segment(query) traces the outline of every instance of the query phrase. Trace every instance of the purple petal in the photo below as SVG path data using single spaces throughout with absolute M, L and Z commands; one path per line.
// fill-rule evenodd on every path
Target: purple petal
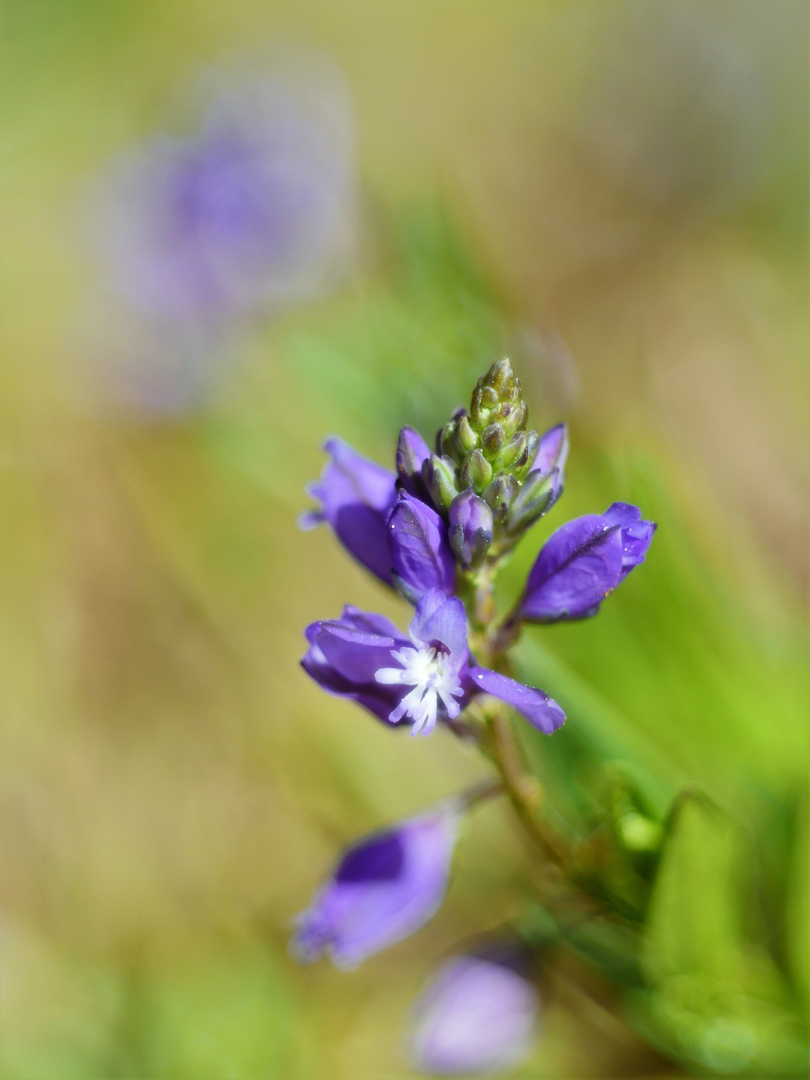
M 643 562 L 657 525 L 642 519 L 640 509 L 630 504 L 614 503 L 603 515 L 606 520 L 621 527 L 622 545 L 622 570 L 621 581 L 636 566 Z
M 422 478 L 422 464 L 431 456 L 431 449 L 418 432 L 407 426 L 401 429 L 398 440 L 396 454 L 396 465 L 397 473 L 401 487 L 410 494 L 424 501 L 427 495 Z
M 496 697 L 514 707 L 534 727 L 547 734 L 551 734 L 561 726 L 565 720 L 565 714 L 558 704 L 541 690 L 527 686 L 492 670 L 477 667 L 470 670 L 469 675 L 473 682 L 484 692 Z
M 381 511 L 389 510 L 393 504 L 395 497 L 392 493 L 396 477 L 391 471 L 362 456 L 344 441 L 335 436 L 325 441 L 324 448 L 332 457 L 334 465 L 353 485 L 357 496 L 363 503 L 374 509 Z
M 333 878 L 316 896 L 310 908 L 299 917 L 294 946 L 300 959 L 311 960 L 328 951 L 337 967 L 353 968 L 370 956 L 415 932 L 435 914 L 444 897 L 458 829 L 459 805 L 453 802 L 419 817 L 401 823 L 397 828 L 368 838 L 352 848 L 340 862 Z
M 404 637 L 399 629 L 391 620 L 379 613 L 366 612 L 351 605 L 345 605 L 340 621 L 344 624 L 367 633 L 390 637 L 398 641 Z
M 606 512 L 602 516 L 612 524 L 618 524 L 624 528 L 632 525 L 641 520 L 641 512 L 639 508 L 631 504 L 619 503 L 613 503 Z
M 335 871 L 334 879 L 336 883 L 349 883 L 383 881 L 392 881 L 398 879 L 403 872 L 405 857 L 404 846 L 399 832 L 387 832 L 371 838 L 347 851 Z
M 328 522 L 345 548 L 363 565 L 389 586 L 393 583 L 386 527 L 388 515 L 396 499 L 395 474 L 365 458 L 339 439 L 331 438 L 323 446 L 333 459 L 326 467 L 319 483 L 310 489 L 314 497 L 321 499 L 323 505 L 321 511 L 311 511 L 304 519 L 304 527 L 310 527 L 317 522 L 315 516 L 319 514 Z
M 467 639 L 467 624 L 464 606 L 460 599 L 453 597 L 444 600 L 426 617 L 417 610 L 417 614 L 411 624 L 411 637 L 425 644 L 439 642 L 447 647 L 454 662 L 459 666 L 466 660 L 468 654 Z M 436 595 L 433 591 L 427 596 Z
M 424 503 L 402 492 L 388 519 L 388 538 L 391 563 L 398 585 L 405 596 L 414 603 L 427 591 L 436 588 L 448 595 L 453 594 L 455 579 L 455 563 L 448 543 L 445 526 L 438 514 Z
M 415 612 L 409 628 L 409 634 L 413 640 L 426 644 L 430 640 L 423 637 L 422 627 L 445 602 L 447 598 L 444 592 L 436 587 L 424 593 L 417 603 Z
M 594 613 L 600 603 L 620 583 L 622 572 L 622 543 L 620 526 L 609 522 L 601 515 L 587 515 L 569 522 L 554 533 L 541 550 L 530 572 L 520 614 L 523 620 L 549 622 L 582 618 Z
M 411 1042 L 411 1051 L 418 1069 L 427 1073 L 443 1075 L 503 1075 L 516 1067 L 528 1056 L 536 1029 L 539 1006 L 539 995 L 531 983 L 512 967 L 476 956 L 466 956 L 452 960 L 441 968 L 416 1007 L 416 1029 Z
M 560 423 L 542 435 L 537 456 L 532 466 L 533 470 L 546 474 L 554 465 L 560 469 L 561 482 L 564 475 L 564 467 L 567 459 L 569 447 L 568 431 L 566 423 Z
M 372 683 L 358 684 L 340 674 L 327 659 L 317 644 L 311 646 L 300 662 L 307 674 L 326 692 L 355 701 L 389 726 L 395 726 L 390 723 L 389 716 L 401 698 L 401 693 L 396 692 L 399 688 Z
M 391 666 L 391 650 L 397 647 L 397 640 L 344 626 L 340 621 L 323 623 L 316 639 L 316 643 L 329 663 L 339 675 L 355 684 L 370 684 L 374 682 L 375 672 L 381 668 Z

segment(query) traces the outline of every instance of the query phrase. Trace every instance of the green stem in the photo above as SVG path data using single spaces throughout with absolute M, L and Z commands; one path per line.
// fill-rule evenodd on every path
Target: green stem
M 478 711 L 484 721 L 487 735 L 483 745 L 500 773 L 504 789 L 525 829 L 547 858 L 566 870 L 570 863 L 570 845 L 548 828 L 537 813 L 543 798 L 543 786 L 525 768 L 512 728 L 509 710 L 504 705 L 493 706 Z M 459 575 L 459 591 L 464 601 L 472 631 L 472 646 L 480 662 L 504 673 L 510 668 L 506 650 L 517 638 L 520 629 L 513 613 L 503 624 L 495 620 L 494 583 L 495 565 L 485 564 L 477 570 Z
M 571 858 L 570 844 L 556 833 L 537 815 L 545 794 L 539 781 L 525 770 L 518 745 L 513 732 L 510 717 L 506 709 L 499 707 L 485 715 L 490 736 L 491 757 L 501 776 L 504 788 L 522 824 L 536 845 L 543 851 L 544 855 L 564 870 L 568 868 Z

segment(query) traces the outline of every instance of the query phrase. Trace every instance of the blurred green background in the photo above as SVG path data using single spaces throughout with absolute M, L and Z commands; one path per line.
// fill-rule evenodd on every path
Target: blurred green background
M 506 805 L 488 804 L 472 817 L 444 908 L 420 933 L 347 976 L 322 964 L 301 970 L 286 955 L 290 924 L 345 843 L 487 774 L 484 762 L 442 730 L 428 741 L 396 737 L 346 702 L 324 696 L 298 669 L 303 625 L 352 603 L 407 621 L 407 610 L 347 559 L 325 530 L 303 536 L 295 527 L 305 483 L 321 471 L 320 440 L 333 431 L 388 465 L 401 423 L 431 435 L 493 361 L 508 352 L 524 382 L 534 424 L 569 421 L 573 443 L 564 499 L 523 544 L 503 581 L 503 600 L 515 595 L 540 543 L 567 518 L 631 500 L 660 525 L 648 559 L 593 622 L 528 631 L 519 651 L 526 673 L 564 705 L 570 720 L 555 738 L 530 747 L 564 817 L 587 822 L 594 779 L 607 761 L 629 762 L 659 814 L 686 784 L 707 790 L 747 837 L 733 918 L 700 903 L 695 921 L 718 919 L 753 965 L 764 948 L 772 995 L 807 1017 L 808 889 L 807 449 L 809 420 L 807 282 L 807 6 L 797 0 L 681 2 L 278 0 L 6 0 L 2 10 L 2 559 L 3 681 L 0 768 L 0 1073 L 9 1080 L 108 1077 L 367 1079 L 410 1075 L 400 1043 L 410 1004 L 437 961 L 466 939 L 521 913 L 537 870 Z M 286 46 L 323 52 L 343 67 L 354 101 L 360 195 L 356 268 L 331 296 L 292 308 L 237 339 L 227 377 L 204 409 L 178 417 L 137 416 L 103 404 L 88 386 L 84 355 L 98 269 L 82 241 L 79 206 L 87 184 L 112 155 L 163 128 L 174 103 L 207 64 Z M 607 983 L 591 987 L 606 1013 L 571 988 L 588 976 L 563 959 L 544 992 L 543 1034 L 525 1077 L 666 1076 L 678 1069 L 634 1035 Z M 735 1047 L 703 1062 L 733 1074 Z M 771 1013 L 751 1020 L 746 1038 L 763 1039 Z M 660 1030 L 681 1030 L 673 1005 Z

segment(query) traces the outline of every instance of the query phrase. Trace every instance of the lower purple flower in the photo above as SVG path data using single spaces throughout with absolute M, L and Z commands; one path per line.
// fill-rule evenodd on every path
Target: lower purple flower
M 595 614 L 601 603 L 624 579 L 633 567 L 643 562 L 656 527 L 654 523 L 642 520 L 640 510 L 628 504 L 615 503 L 602 515 L 588 515 L 566 523 L 552 535 L 541 550 L 530 572 L 519 614 L 524 621 L 552 622 L 585 618 Z
M 444 1075 L 499 1075 L 518 1066 L 528 1055 L 536 1032 L 539 1007 L 539 993 L 525 976 L 525 955 L 517 950 L 491 950 L 454 959 L 442 967 L 416 1007 L 415 1028 L 410 1047 L 416 1068 L 425 1073 Z
M 407 638 L 383 615 L 364 613 L 353 607 L 346 607 L 341 619 L 310 624 L 305 633 L 310 646 L 301 663 L 311 677 L 328 692 L 357 701 L 382 720 L 392 724 L 410 721 L 412 734 L 430 734 L 438 720 L 453 720 L 476 694 L 486 693 L 512 705 L 536 728 L 550 734 L 566 719 L 562 709 L 540 690 L 526 686 L 499 673 L 470 664 L 465 611 L 459 598 L 449 598 L 438 588 L 425 593 L 417 605 Z
M 318 892 L 309 908 L 299 916 L 292 948 L 299 959 L 309 963 L 327 952 L 336 966 L 346 969 L 354 968 L 372 955 L 413 934 L 432 918 L 442 903 L 446 889 L 461 815 L 465 805 L 463 799 L 452 799 L 424 814 L 402 822 L 394 828 L 366 837 L 347 851 L 337 866 L 330 881 Z

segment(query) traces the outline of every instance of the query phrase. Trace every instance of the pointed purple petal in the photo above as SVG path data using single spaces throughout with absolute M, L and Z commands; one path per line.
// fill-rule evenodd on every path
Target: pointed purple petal
M 375 672 L 381 668 L 392 666 L 391 650 L 398 646 L 394 639 L 347 627 L 336 621 L 324 623 L 316 638 L 316 643 L 329 663 L 339 675 L 355 684 L 372 684 L 375 680 Z
M 601 602 L 620 582 L 622 570 L 622 544 L 620 526 L 609 522 L 601 515 L 588 515 L 569 522 L 554 533 L 541 550 L 529 575 L 520 614 L 523 619 L 531 621 L 551 622 L 581 618 L 593 613 Z
M 453 594 L 455 579 L 455 563 L 449 545 L 444 524 L 436 512 L 420 501 L 402 492 L 388 520 L 388 539 L 392 568 L 404 595 L 414 603 L 428 590 L 438 588 L 448 595 Z
M 381 511 L 389 510 L 394 500 L 392 493 L 396 477 L 391 471 L 364 457 L 342 440 L 335 436 L 325 441 L 324 448 L 332 457 L 334 465 L 353 485 L 358 500 L 371 508 Z
M 511 705 L 533 726 L 546 734 L 550 734 L 561 726 L 565 720 L 565 714 L 558 704 L 541 690 L 527 686 L 492 670 L 477 667 L 470 670 L 469 675 L 473 682 L 483 691 Z
M 569 447 L 568 429 L 566 423 L 560 423 L 543 434 L 540 441 L 539 451 L 532 466 L 532 470 L 538 470 L 545 475 L 550 469 L 556 466 L 560 471 L 561 479 L 564 475 L 564 467 L 567 459 Z

